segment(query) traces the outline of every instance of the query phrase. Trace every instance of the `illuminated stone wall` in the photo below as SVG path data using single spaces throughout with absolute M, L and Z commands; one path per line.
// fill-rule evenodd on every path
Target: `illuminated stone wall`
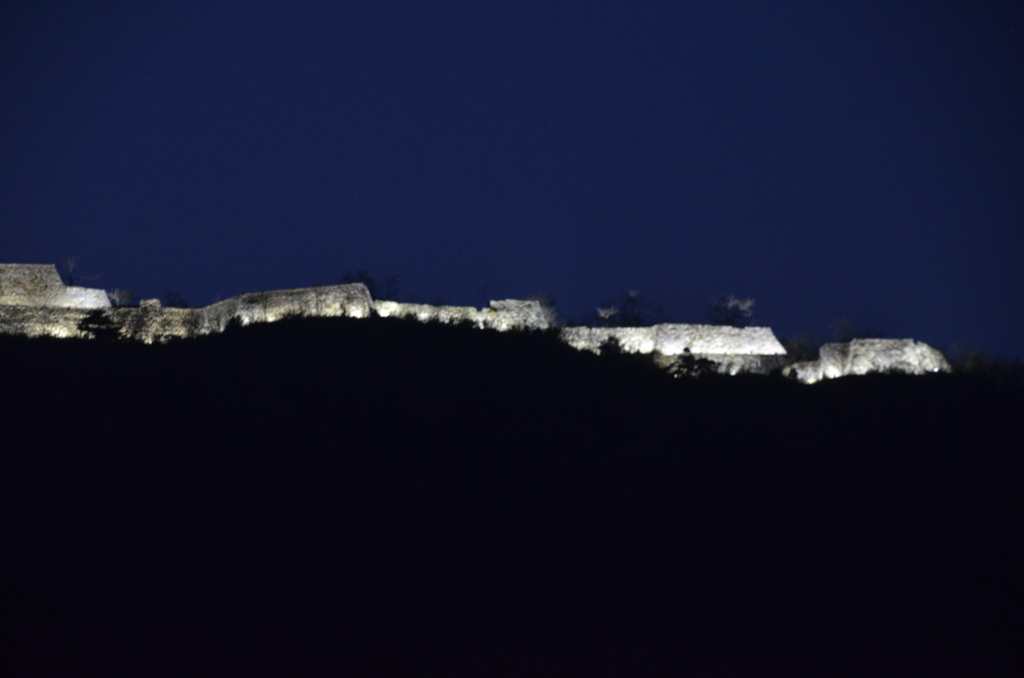
M 90 312 L 86 310 L 66 308 L 5 305 L 0 305 L 0 333 L 30 337 L 49 336 L 60 338 L 87 337 L 78 329 L 78 325 Z
M 111 307 L 102 291 L 64 286 L 53 265 L 2 265 L 0 271 L 4 285 L 0 317 L 0 332 L 27 336 L 80 337 L 89 338 L 101 335 L 150 343 L 221 332 L 234 320 L 242 324 L 273 322 L 289 316 L 320 317 L 342 316 L 364 318 L 375 313 L 381 317 L 414 318 L 421 322 L 468 323 L 484 330 L 545 330 L 554 326 L 554 313 L 535 300 L 493 300 L 488 308 L 410 304 L 388 301 L 374 301 L 362 283 L 245 294 L 198 309 L 161 308 L 157 300 L 144 301 L 139 307 Z M 566 328 L 560 331 L 562 339 L 577 349 L 600 353 L 602 344 L 614 339 L 623 351 L 634 353 L 659 353 L 666 357 L 689 354 L 715 356 L 720 371 L 734 373 L 741 371 L 763 371 L 765 362 L 758 357 L 786 355 L 769 328 L 738 328 L 702 325 L 664 324 L 651 327 L 625 328 Z
M 0 264 L 0 305 L 18 305 L 40 307 L 55 307 L 74 308 L 76 303 L 68 293 L 54 265 L 50 264 Z
M 104 291 L 64 286 L 53 265 L 20 265 L 0 264 L 0 333 L 32 337 L 83 338 L 117 338 L 152 343 L 222 332 L 233 320 L 243 325 L 276 321 L 290 316 L 367 318 L 375 313 L 381 317 L 414 318 L 420 322 L 469 323 L 484 330 L 546 330 L 554 326 L 553 313 L 534 300 L 492 301 L 488 309 L 374 301 L 362 283 L 245 294 L 198 309 L 162 308 L 157 300 L 144 300 L 139 307 L 110 307 Z M 783 374 L 806 383 L 848 375 L 876 372 L 925 373 L 951 370 L 942 353 L 925 344 L 908 339 L 856 339 L 848 343 L 827 344 L 821 348 L 819 360 L 792 364 L 770 328 L 679 324 L 662 324 L 649 327 L 617 328 L 568 327 L 560 330 L 561 339 L 576 349 L 601 353 L 610 341 L 622 352 L 654 354 L 660 365 L 678 374 L 694 374 L 708 370 L 724 374 L 766 373 L 781 369 Z
M 553 326 L 554 314 L 535 300 L 504 300 L 490 302 L 490 308 L 478 309 L 472 307 L 450 306 L 436 306 L 425 304 L 414 304 L 389 301 L 375 301 L 375 311 L 380 317 L 414 318 L 422 322 L 439 322 L 447 324 L 469 323 L 479 328 L 493 329 L 498 331 L 519 330 L 545 330 Z
M 372 315 L 374 303 L 364 283 L 348 284 L 244 294 L 193 311 L 195 325 L 194 334 L 205 334 L 223 331 L 231 321 L 236 319 L 243 325 L 261 322 L 273 322 L 289 316 L 328 317 L 349 317 L 364 318 Z
M 71 298 L 75 308 L 87 309 L 106 308 L 111 308 L 110 300 L 105 290 L 75 286 L 67 286 L 65 290 Z
M 941 352 L 924 343 L 908 339 L 855 339 L 847 343 L 831 343 L 823 345 L 819 352 L 819 360 L 796 363 L 785 368 L 782 373 L 805 383 L 814 383 L 821 380 L 850 375 L 861 375 L 878 372 L 888 372 L 908 374 L 921 374 L 951 371 L 951 367 Z
M 0 264 L 0 305 L 60 308 L 77 308 L 90 309 L 111 307 L 105 290 L 64 285 L 54 265 L 50 264 Z
M 601 345 L 608 341 L 616 341 L 620 350 L 629 353 L 658 353 L 668 356 L 675 356 L 687 353 L 698 355 L 785 355 L 786 351 L 776 338 L 770 328 L 764 327 L 737 328 L 728 326 L 689 324 L 662 324 L 648 327 L 620 328 L 599 328 L 579 327 L 565 328 L 562 332 L 563 340 L 579 350 L 589 350 L 599 354 Z
M 256 322 L 271 322 L 289 316 L 334 316 L 367 317 L 372 313 L 373 303 L 368 291 L 362 282 L 348 285 L 308 288 L 241 295 L 203 308 L 193 309 L 163 308 L 154 300 L 144 302 L 138 307 L 78 308 L 20 305 L 0 305 L 0 333 L 22 335 L 31 337 L 46 336 L 62 338 L 93 338 L 105 333 L 112 338 L 130 339 L 146 343 L 161 342 L 176 338 L 192 337 L 223 331 L 233 319 L 244 325 Z
M 356 283 L 245 294 L 198 309 L 162 308 L 157 300 L 144 300 L 139 307 L 111 307 L 104 290 L 64 286 L 54 265 L 0 264 L 0 333 L 34 337 L 126 339 L 150 343 L 223 332 L 233 320 L 243 325 L 275 321 L 288 317 L 371 317 L 413 318 L 421 322 L 468 323 L 485 330 L 545 330 L 554 327 L 554 313 L 535 300 L 493 300 L 488 308 L 411 304 L 388 301 L 374 302 L 364 284 Z M 941 351 L 914 340 L 862 339 L 822 346 L 819 360 L 791 364 L 785 350 L 768 327 L 739 328 L 696 324 L 661 324 L 648 327 L 616 328 L 569 327 L 560 330 L 561 339 L 574 348 L 599 353 L 612 342 L 620 352 L 654 354 L 660 365 L 678 374 L 694 374 L 708 370 L 725 374 L 781 372 L 806 384 L 846 375 L 885 372 L 920 374 L 951 370 Z

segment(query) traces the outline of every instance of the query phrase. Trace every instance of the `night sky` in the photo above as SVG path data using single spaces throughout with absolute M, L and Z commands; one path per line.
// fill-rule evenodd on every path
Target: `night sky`
M 813 333 L 830 340 L 829 323 L 843 316 L 889 337 L 912 337 L 942 347 L 960 342 L 1009 359 L 1024 356 L 1024 13 L 1020 2 L 670 2 L 224 3 L 6 2 L 0 12 L 0 262 L 51 263 L 76 255 L 80 285 L 135 289 L 143 298 L 178 289 L 195 306 L 251 291 L 337 283 L 349 271 L 398 275 L 403 298 L 481 306 L 489 300 L 549 293 L 572 319 L 633 288 L 678 322 L 702 322 L 713 294 L 755 298 L 755 318 L 782 338 Z

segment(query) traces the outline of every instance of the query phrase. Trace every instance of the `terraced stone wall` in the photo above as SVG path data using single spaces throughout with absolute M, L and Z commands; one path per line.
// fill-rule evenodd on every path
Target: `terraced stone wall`
M 362 283 L 278 291 L 243 295 L 199 309 L 163 308 L 154 300 L 135 307 L 93 308 L 65 308 L 48 306 L 0 305 L 0 333 L 22 335 L 31 337 L 48 336 L 63 338 L 94 338 L 101 335 L 150 343 L 222 332 L 233 319 L 245 325 L 255 322 L 271 322 L 289 316 L 334 316 L 367 317 L 372 313 L 373 303 L 368 291 Z
M 0 305 L 17 305 L 41 307 L 55 307 L 74 308 L 76 303 L 68 293 L 54 265 L 50 264 L 0 264 Z
M 589 350 L 600 354 L 602 345 L 609 341 L 617 342 L 619 349 L 629 353 L 658 353 L 668 356 L 682 355 L 687 353 L 695 355 L 785 355 L 786 351 L 776 338 L 770 328 L 764 327 L 737 328 L 728 326 L 689 324 L 661 324 L 648 327 L 620 328 L 600 328 L 578 327 L 565 328 L 562 332 L 563 340 L 579 350 Z
M 489 308 L 481 309 L 470 307 L 403 303 L 391 301 L 376 301 L 375 310 L 380 317 L 413 318 L 421 322 L 438 322 L 449 324 L 469 323 L 479 328 L 493 329 L 498 331 L 519 330 L 545 330 L 553 326 L 553 313 L 534 300 L 503 300 L 491 301 Z
M 924 374 L 951 371 L 951 367 L 943 354 L 938 350 L 924 343 L 908 339 L 855 339 L 847 343 L 830 343 L 823 345 L 819 351 L 819 359 L 815 361 L 799 362 L 785 368 L 782 373 L 805 383 L 814 383 L 821 380 L 851 375 L 861 375 L 877 372 L 888 372 L 908 374 Z

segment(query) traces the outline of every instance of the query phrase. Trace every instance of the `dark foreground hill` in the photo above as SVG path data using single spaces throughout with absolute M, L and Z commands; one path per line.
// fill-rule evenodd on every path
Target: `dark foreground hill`
M 5 675 L 378 675 L 1007 676 L 1024 674 L 1022 597 L 1024 497 L 1021 392 L 960 375 L 852 377 L 809 386 L 766 377 L 672 379 L 636 358 L 579 354 L 551 337 L 382 320 L 313 319 L 234 329 L 222 335 L 162 346 L 0 338 L 4 396 L 0 417 L 0 670 Z

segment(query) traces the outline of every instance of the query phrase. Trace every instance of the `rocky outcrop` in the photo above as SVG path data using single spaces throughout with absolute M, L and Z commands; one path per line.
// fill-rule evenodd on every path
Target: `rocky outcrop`
M 620 350 L 629 353 L 658 353 L 668 356 L 675 356 L 687 353 L 694 355 L 785 355 L 786 351 L 768 327 L 737 328 L 726 326 L 679 324 L 661 324 L 648 327 L 610 328 L 569 327 L 562 330 L 562 339 L 575 348 L 600 353 L 602 345 L 610 341 L 616 342 Z
M 783 369 L 783 375 L 796 379 L 804 383 L 814 383 L 821 380 L 850 375 L 861 375 L 877 372 L 887 373 L 920 374 L 951 371 L 951 367 L 941 352 L 924 343 L 908 339 L 855 339 L 847 343 L 829 343 L 821 347 L 818 360 L 796 363 Z

